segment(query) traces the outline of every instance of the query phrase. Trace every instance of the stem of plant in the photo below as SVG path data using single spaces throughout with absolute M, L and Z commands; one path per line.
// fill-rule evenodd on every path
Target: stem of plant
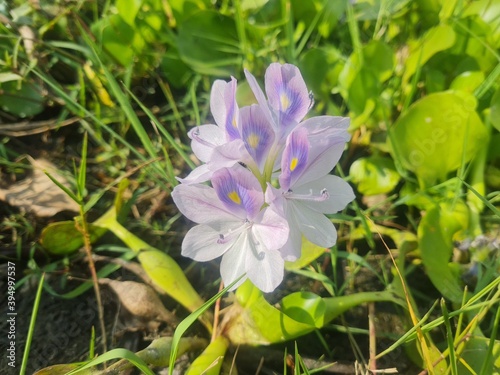
M 105 327 L 104 320 L 104 316 L 101 297 L 100 290 L 97 273 L 95 268 L 95 264 L 92 255 L 92 251 L 90 238 L 88 229 L 88 225 L 85 217 L 85 213 L 82 206 L 80 206 L 80 210 L 81 226 L 79 223 L 75 223 L 76 229 L 82 234 L 84 242 L 84 246 L 88 261 L 89 267 L 91 273 L 98 310 L 99 321 L 102 335 L 102 340 L 103 352 L 107 352 L 107 340 Z M 105 368 L 107 363 L 104 363 Z

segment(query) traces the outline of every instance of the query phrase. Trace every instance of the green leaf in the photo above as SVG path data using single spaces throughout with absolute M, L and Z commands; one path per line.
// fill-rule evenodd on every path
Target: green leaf
M 500 131 L 500 86 L 496 91 L 491 100 L 490 116 L 489 116 L 491 124 L 499 131 Z
M 42 89 L 37 85 L 32 83 L 16 81 L 11 81 L 0 84 L 0 90 L 2 93 L 0 96 L 0 109 L 21 118 L 29 117 L 41 113 L 44 109 L 44 97 L 42 93 Z
M 453 46 L 455 39 L 455 33 L 452 27 L 446 24 L 442 24 L 428 30 L 424 36 L 418 40 L 410 44 L 410 50 L 409 55 L 405 63 L 405 70 L 403 76 L 403 83 L 406 83 L 417 70 L 422 66 L 433 56 L 437 53 Z
M 436 182 L 446 180 L 449 173 L 459 168 L 462 162 L 469 162 L 484 144 L 487 136 L 486 128 L 475 111 L 476 101 L 474 97 L 462 92 L 442 92 L 429 95 L 416 102 L 402 115 L 398 119 L 390 130 L 391 134 L 389 138 L 394 159 L 399 161 L 403 167 L 415 173 L 422 187 L 432 187 Z
M 451 211 L 450 207 L 445 205 L 437 205 L 427 211 L 419 225 L 418 232 L 419 247 L 423 263 L 430 279 L 434 285 L 444 297 L 454 302 L 460 302 L 463 297 L 463 287 L 460 282 L 459 278 L 449 265 L 453 249 L 453 235 L 458 231 L 466 227 L 468 218 L 467 208 L 464 203 L 459 202 L 456 206 L 455 210 Z
M 453 80 L 450 86 L 450 89 L 455 90 L 461 90 L 473 94 L 476 88 L 484 81 L 485 77 L 484 73 L 480 71 L 467 71 L 462 73 Z
M 297 292 L 284 297 L 281 302 L 281 309 L 283 313 L 298 322 L 304 323 L 314 327 L 319 328 L 325 324 L 324 319 L 326 308 L 325 303 L 322 298 L 315 294 L 310 292 Z
M 346 62 L 338 78 L 341 93 L 347 100 L 349 108 L 351 111 L 358 115 L 364 112 L 368 115 L 367 108 L 373 110 L 380 97 L 380 93 L 382 90 L 382 83 L 391 77 L 395 64 L 395 55 L 391 47 L 383 42 L 374 40 L 369 43 L 359 51 L 354 51 Z
M 333 319 L 349 309 L 366 302 L 389 301 L 405 306 L 403 301 L 389 291 L 357 293 L 352 295 L 327 298 L 322 298 L 312 293 L 306 292 L 297 292 L 284 297 L 281 303 L 282 311 L 270 305 L 265 299 L 262 293 L 250 283 L 244 283 L 236 292 L 237 301 L 228 308 L 227 316 L 231 316 L 225 327 L 225 331 L 232 344 L 265 345 L 282 342 L 296 338 L 322 327 Z
M 116 0 L 116 8 L 119 14 L 124 21 L 128 24 L 133 27 L 135 18 L 141 7 L 145 1 L 141 0 Z
M 181 59 L 197 72 L 201 74 L 224 76 L 232 75 L 241 62 L 240 49 L 237 37 L 236 25 L 233 19 L 214 11 L 200 11 L 195 13 L 179 25 L 179 32 L 177 41 L 177 45 Z
M 41 245 L 49 252 L 56 255 L 68 255 L 76 251 L 83 246 L 83 241 L 82 234 L 76 229 L 74 221 L 63 221 L 48 224 L 42 231 L 40 241 Z M 90 224 L 88 226 L 90 237 L 92 243 L 101 237 L 107 230 Z
M 185 375 L 196 375 L 200 374 L 213 375 L 219 375 L 223 362 L 224 357 L 229 345 L 229 343 L 225 337 L 219 336 L 209 344 L 202 354 L 195 359 L 185 373 Z
M 400 180 L 400 176 L 396 171 L 393 160 L 387 157 L 371 156 L 373 157 L 362 158 L 357 160 L 351 165 L 350 172 L 350 176 L 356 185 L 359 192 L 365 195 L 374 195 L 387 193 L 394 189 Z
M 132 62 L 134 57 L 140 54 L 144 45 L 141 37 L 136 32 L 134 28 L 130 25 L 118 14 L 114 14 L 100 20 L 92 25 L 92 33 L 101 37 L 101 42 L 104 49 L 121 65 L 125 67 L 129 66 Z
M 299 67 L 304 79 L 315 95 L 320 95 L 328 98 L 331 93 L 333 87 L 338 86 L 338 77 L 342 68 L 342 64 L 340 64 L 341 54 L 338 50 L 332 47 L 326 47 L 322 48 L 313 48 L 309 49 L 304 53 L 300 55 Z

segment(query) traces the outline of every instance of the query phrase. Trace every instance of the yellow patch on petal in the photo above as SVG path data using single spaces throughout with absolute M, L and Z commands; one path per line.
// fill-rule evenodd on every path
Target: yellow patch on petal
M 233 117 L 232 122 L 232 126 L 235 128 L 237 128 L 237 124 L 236 117 Z
M 251 148 L 255 149 L 258 147 L 260 139 L 258 135 L 254 133 L 252 133 L 247 137 L 247 141 Z
M 290 103 L 289 99 L 287 95 L 283 93 L 283 94 L 280 95 L 281 110 L 285 111 L 289 108 L 290 104 Z
M 290 163 L 289 169 L 293 172 L 297 166 L 298 162 L 298 158 L 294 157 L 294 159 L 293 157 Z
M 240 203 L 241 205 L 241 199 L 236 191 L 231 191 L 233 192 L 228 193 L 228 195 L 227 195 L 230 200 L 239 205 Z

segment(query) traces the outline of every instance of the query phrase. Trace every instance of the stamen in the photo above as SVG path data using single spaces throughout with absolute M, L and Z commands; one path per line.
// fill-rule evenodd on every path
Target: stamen
M 309 96 L 310 103 L 308 109 L 309 111 L 314 105 L 314 96 L 312 91 L 309 91 L 308 98 Z
M 283 193 L 283 196 L 288 199 L 293 199 L 298 200 L 309 201 L 322 202 L 328 200 L 330 196 L 327 189 L 325 188 L 320 191 L 320 195 L 313 195 L 312 189 L 310 189 L 309 194 L 295 194 L 290 188 L 288 191 Z
M 200 134 L 200 132 L 198 128 L 197 128 L 190 132 L 192 139 L 193 139 L 202 144 L 209 147 L 214 148 L 218 145 L 216 145 L 211 143 L 203 139 L 199 136 Z
M 252 225 L 253 224 L 246 219 L 245 220 L 242 225 L 238 227 L 235 229 L 229 229 L 229 231 L 228 232 L 224 234 L 220 233 L 219 235 L 219 239 L 217 241 L 218 244 L 224 244 L 230 241 L 230 240 L 244 231 L 249 229 Z

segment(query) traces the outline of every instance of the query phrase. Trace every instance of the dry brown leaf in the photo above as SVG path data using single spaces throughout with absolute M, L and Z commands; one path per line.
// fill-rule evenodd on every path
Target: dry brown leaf
M 176 326 L 178 321 L 174 314 L 173 314 L 166 309 L 155 291 L 148 285 L 132 281 L 120 281 L 104 278 L 100 278 L 99 282 L 110 287 L 118 297 L 123 308 L 136 317 L 145 322 L 165 322 Z
M 44 159 L 29 159 L 33 167 L 33 174 L 29 177 L 12 185 L 6 189 L 0 189 L 0 200 L 19 208 L 23 211 L 29 211 L 40 217 L 50 217 L 61 211 L 71 211 L 78 212 L 79 208 L 78 204 L 65 194 L 43 171 L 46 171 L 59 182 L 66 187 L 70 187 L 66 179 L 58 172 L 57 167 L 50 162 Z

